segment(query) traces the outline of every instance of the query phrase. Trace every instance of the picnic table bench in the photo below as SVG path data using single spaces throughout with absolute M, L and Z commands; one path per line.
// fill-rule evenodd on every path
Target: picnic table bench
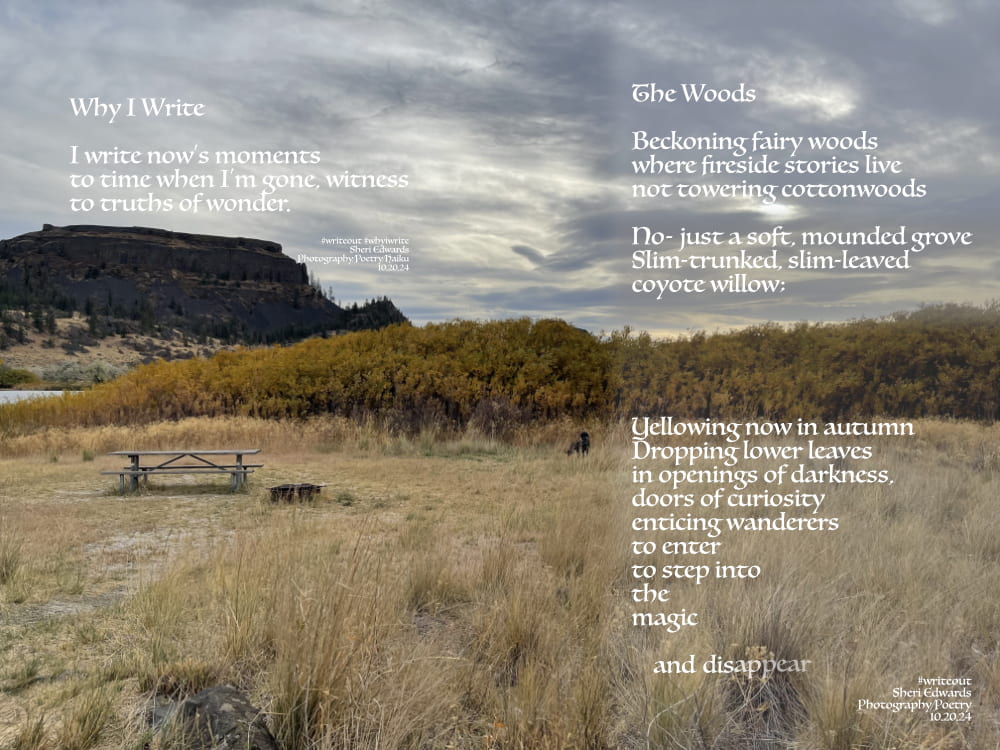
M 228 473 L 230 477 L 230 490 L 235 491 L 244 486 L 248 474 L 264 464 L 244 464 L 244 457 L 259 453 L 261 449 L 220 449 L 215 450 L 129 450 L 113 452 L 107 455 L 118 456 L 127 456 L 130 460 L 130 465 L 120 470 L 100 472 L 103 474 L 118 475 L 120 479 L 119 489 L 122 494 L 126 493 L 125 480 L 129 476 L 129 491 L 136 491 L 139 486 L 139 478 L 154 475 L 187 474 L 209 474 Z M 232 456 L 232 460 L 226 463 L 219 457 Z

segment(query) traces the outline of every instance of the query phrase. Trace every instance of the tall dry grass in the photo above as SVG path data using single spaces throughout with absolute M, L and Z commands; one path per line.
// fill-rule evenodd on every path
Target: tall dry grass
M 357 485 L 351 505 L 328 499 L 312 507 L 271 506 L 251 496 L 211 520 L 233 528 L 212 547 L 193 547 L 97 623 L 115 634 L 106 641 L 90 636 L 86 647 L 100 653 L 98 678 L 118 691 L 99 695 L 182 697 L 210 684 L 229 682 L 246 688 L 265 711 L 282 749 L 325 750 L 347 747 L 412 748 L 679 748 L 724 750 L 793 747 L 805 750 L 989 748 L 1000 743 L 1000 576 L 994 503 L 1000 460 L 990 448 L 995 429 L 937 422 L 919 423 L 917 438 L 876 441 L 875 466 L 888 468 L 896 484 L 827 486 L 822 515 L 841 519 L 836 532 L 723 533 L 720 563 L 761 565 L 758 580 L 673 581 L 670 603 L 643 607 L 630 602 L 631 494 L 623 426 L 596 426 L 594 453 L 584 461 L 562 453 L 577 425 L 540 428 L 511 446 L 469 433 L 448 440 L 335 430 L 328 421 L 274 424 L 245 420 L 199 420 L 151 427 L 139 439 L 261 440 L 292 462 L 296 450 L 331 463 L 341 485 Z M 858 711 L 858 699 L 889 700 L 894 687 L 915 688 L 917 676 L 971 676 L 974 722 L 933 723 L 923 714 Z M 656 661 L 702 661 L 714 653 L 725 659 L 768 658 L 811 661 L 808 671 L 771 675 L 653 674 Z M 630 625 L 632 610 L 680 610 L 700 614 L 699 624 L 675 634 Z M 42 724 L 22 726 L 23 746 L 57 742 L 68 707 L 51 704 Z M 78 434 L 64 451 L 111 439 L 96 430 Z M 75 735 L 113 745 L 81 723 Z M 151 738 L 153 748 L 170 746 L 169 734 Z M 117 728 L 124 709 L 120 711 L 104 723 Z M 656 565 L 679 562 L 657 554 Z M 138 742 L 143 728 L 125 736 Z
M 604 438 L 602 425 L 589 425 L 568 418 L 513 427 L 502 441 L 474 427 L 446 431 L 430 426 L 415 434 L 391 430 L 381 421 L 372 417 L 359 420 L 333 416 L 280 420 L 235 416 L 231 417 L 191 417 L 177 420 L 135 425 L 126 429 L 116 425 L 41 430 L 0 441 L 0 458 L 80 456 L 86 454 L 85 461 L 95 456 L 125 449 L 168 450 L 179 448 L 237 448 L 260 447 L 271 453 L 325 453 L 354 449 L 396 455 L 432 455 L 507 451 L 511 448 L 542 447 L 546 449 L 565 441 L 584 428 L 601 431 L 599 437 Z

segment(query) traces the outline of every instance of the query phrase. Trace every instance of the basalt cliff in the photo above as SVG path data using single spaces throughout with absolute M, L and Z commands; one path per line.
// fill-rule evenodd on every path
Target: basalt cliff
M 382 326 L 406 320 L 387 298 L 345 308 L 334 303 L 310 278 L 307 267 L 282 253 L 280 244 L 258 239 L 191 234 L 150 228 L 83 225 L 60 227 L 45 224 L 41 230 L 0 241 L 0 350 L 34 341 L 73 353 L 109 336 L 207 343 L 211 340 L 222 345 L 288 342 L 314 335 Z

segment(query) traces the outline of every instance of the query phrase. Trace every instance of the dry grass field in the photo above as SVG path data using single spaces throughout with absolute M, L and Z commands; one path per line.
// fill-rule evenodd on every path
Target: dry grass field
M 632 510 L 626 426 L 589 426 L 595 445 L 588 459 L 568 458 L 563 450 L 580 426 L 566 422 L 527 430 L 503 445 L 475 435 L 398 437 L 342 420 L 272 422 L 246 419 L 196 419 L 125 430 L 111 427 L 39 432 L 0 445 L 0 749 L 178 748 L 169 730 L 153 732 L 148 719 L 153 709 L 219 683 L 238 685 L 266 712 L 274 735 L 285 750 L 349 748 L 616 748 L 983 749 L 1000 747 L 1000 525 L 995 506 L 1000 468 L 1000 428 L 918 421 L 916 438 L 876 439 L 876 465 L 890 469 L 896 484 L 828 487 L 822 514 L 841 518 L 839 530 L 829 533 L 724 534 L 720 562 L 760 564 L 758 580 L 675 582 L 669 607 L 700 612 L 700 623 L 673 635 L 630 624 Z M 168 477 L 133 496 L 118 497 L 115 478 L 98 473 L 121 466 L 108 450 L 179 447 L 262 447 L 262 468 L 245 492 L 229 495 L 225 478 L 193 484 L 188 477 Z M 914 688 L 919 676 L 970 677 L 973 721 L 931 721 L 924 712 L 857 711 L 858 699 L 889 700 L 895 687 Z M 756 654 L 813 661 L 808 671 L 768 678 L 653 674 L 654 662 L 715 654 L 738 660 Z M 321 495 L 308 504 L 271 504 L 266 486 L 299 480 L 327 484 Z

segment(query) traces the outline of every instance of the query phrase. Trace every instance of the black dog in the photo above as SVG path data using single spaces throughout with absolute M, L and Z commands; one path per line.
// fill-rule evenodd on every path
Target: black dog
M 571 444 L 570 448 L 566 452 L 567 455 L 571 455 L 575 453 L 582 456 L 589 454 L 590 444 L 590 437 L 588 432 L 585 431 L 580 433 L 579 438 Z

